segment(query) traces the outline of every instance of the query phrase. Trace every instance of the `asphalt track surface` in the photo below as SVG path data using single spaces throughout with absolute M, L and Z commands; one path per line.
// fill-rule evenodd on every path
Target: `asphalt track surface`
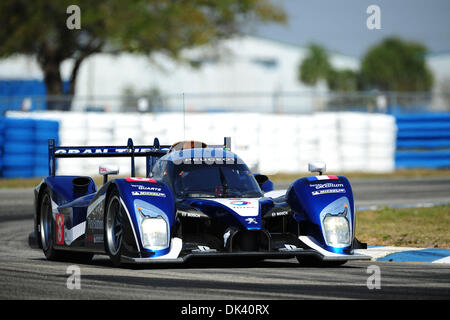
M 448 265 L 425 263 L 363 262 L 350 262 L 341 267 L 329 268 L 300 267 L 295 259 L 283 260 L 266 260 L 255 264 L 216 262 L 192 262 L 186 265 L 165 265 L 127 266 L 123 268 L 114 268 L 106 256 L 96 256 L 90 264 L 79 264 L 81 289 L 67 289 L 67 281 L 70 275 L 66 269 L 74 263 L 46 261 L 42 252 L 28 247 L 27 238 L 33 226 L 32 218 L 33 210 L 32 189 L 2 190 L 0 192 L 0 299 L 118 299 L 221 300 L 303 299 L 450 299 L 450 269 Z M 414 204 L 436 202 L 450 202 L 450 181 L 442 179 L 424 180 L 391 180 L 387 181 L 357 180 L 352 182 L 358 205 Z M 380 289 L 368 289 L 367 282 L 372 273 L 368 273 L 368 266 L 377 265 L 381 273 Z

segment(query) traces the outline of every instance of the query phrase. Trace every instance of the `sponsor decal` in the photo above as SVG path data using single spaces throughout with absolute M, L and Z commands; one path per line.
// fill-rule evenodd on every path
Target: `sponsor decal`
M 223 163 L 230 164 L 234 164 L 235 160 L 234 158 L 230 158 L 224 157 L 225 158 L 219 157 L 194 157 L 190 158 L 186 158 L 182 159 L 182 163 L 185 164 L 203 164 L 201 163 L 210 164 L 225 164 Z
M 245 221 L 249 224 L 258 224 L 256 218 L 246 218 Z
M 157 183 L 157 181 L 155 179 L 149 178 L 130 177 L 124 179 L 128 182 L 142 182 Z
M 345 186 L 341 183 L 325 183 L 323 184 L 312 184 L 308 185 L 312 188 L 315 188 L 316 190 L 320 189 L 329 188 L 342 188 Z
M 233 199 L 215 199 L 214 201 L 223 205 L 231 209 L 239 215 L 244 217 L 253 216 L 257 216 L 259 213 L 259 204 L 258 199 L 253 199 L 249 198 L 241 199 L 231 198 Z
M 272 212 L 271 216 L 274 217 L 281 216 L 285 216 L 289 214 L 289 211 L 281 211 L 277 212 Z
M 161 192 L 142 191 L 132 191 L 132 196 L 149 196 L 162 197 L 166 197 L 166 194 Z
M 130 151 L 126 148 L 80 148 L 76 149 L 60 149 L 55 151 L 55 154 L 105 154 L 126 153 Z M 143 153 L 152 151 L 155 149 L 147 148 L 135 148 L 134 151 L 136 153 Z
M 324 190 L 314 191 L 312 193 L 313 196 L 318 195 L 324 194 L 337 193 L 344 193 L 346 192 L 345 189 L 328 189 Z
M 232 205 L 239 206 L 248 206 L 246 205 L 250 204 L 250 202 L 242 200 L 233 200 L 235 201 L 230 201 L 231 206 Z
M 201 215 L 198 213 L 185 211 L 179 210 L 177 210 L 178 214 L 179 214 L 183 217 L 200 218 L 201 218 Z
M 62 214 L 56 214 L 56 244 L 60 245 L 64 245 L 64 215 Z
M 158 187 L 143 185 L 131 185 L 131 187 L 136 188 L 139 190 L 155 191 L 159 192 L 163 189 L 159 187 Z

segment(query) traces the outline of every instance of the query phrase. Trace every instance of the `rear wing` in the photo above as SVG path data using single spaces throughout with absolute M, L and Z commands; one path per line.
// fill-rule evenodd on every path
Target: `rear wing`
M 56 158 L 89 158 L 126 157 L 131 157 L 131 177 L 135 177 L 135 157 L 146 157 L 146 177 L 148 177 L 156 160 L 168 153 L 171 147 L 170 145 L 160 145 L 158 138 L 155 138 L 153 145 L 149 145 L 135 146 L 132 139 L 129 138 L 126 146 L 56 146 L 54 139 L 48 139 L 49 171 L 49 176 L 55 176 L 56 170 Z M 231 138 L 225 136 L 223 145 L 209 145 L 209 147 L 217 147 L 230 149 L 231 143 Z

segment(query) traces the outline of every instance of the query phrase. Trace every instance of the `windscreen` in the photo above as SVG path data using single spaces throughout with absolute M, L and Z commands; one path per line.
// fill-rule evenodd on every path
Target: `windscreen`
M 215 164 L 211 165 L 199 164 L 183 164 L 174 166 L 173 187 L 178 197 L 191 198 L 228 198 L 261 197 L 262 192 L 257 182 L 245 164 Z

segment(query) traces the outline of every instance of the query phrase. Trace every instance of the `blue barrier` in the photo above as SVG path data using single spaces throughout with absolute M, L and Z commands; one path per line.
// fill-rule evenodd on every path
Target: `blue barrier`
M 0 116 L 0 176 L 2 176 L 3 164 L 3 154 L 4 136 L 4 125 L 5 127 L 4 121 L 5 121 L 3 117 Z
M 396 168 L 450 168 L 450 113 L 426 113 L 428 114 L 396 115 L 397 133 L 397 150 L 395 156 Z
M 29 99 L 31 103 L 30 111 L 41 110 L 47 110 L 47 102 L 45 97 L 47 92 L 44 80 L 31 79 L 33 80 L 0 80 L 0 114 L 8 110 L 21 110 L 25 98 Z M 70 81 L 62 81 L 62 89 L 64 94 L 69 93 L 70 85 Z
M 0 176 L 7 178 L 15 178 L 20 177 L 24 178 L 44 176 L 48 174 L 48 139 L 51 138 L 58 141 L 59 122 L 55 121 L 15 118 L 4 118 L 2 121 L 3 127 L 0 124 L 0 129 L 4 128 L 0 132 L 3 140 L 2 147 L 2 152 L 0 152 L 0 161 L 1 167 Z

